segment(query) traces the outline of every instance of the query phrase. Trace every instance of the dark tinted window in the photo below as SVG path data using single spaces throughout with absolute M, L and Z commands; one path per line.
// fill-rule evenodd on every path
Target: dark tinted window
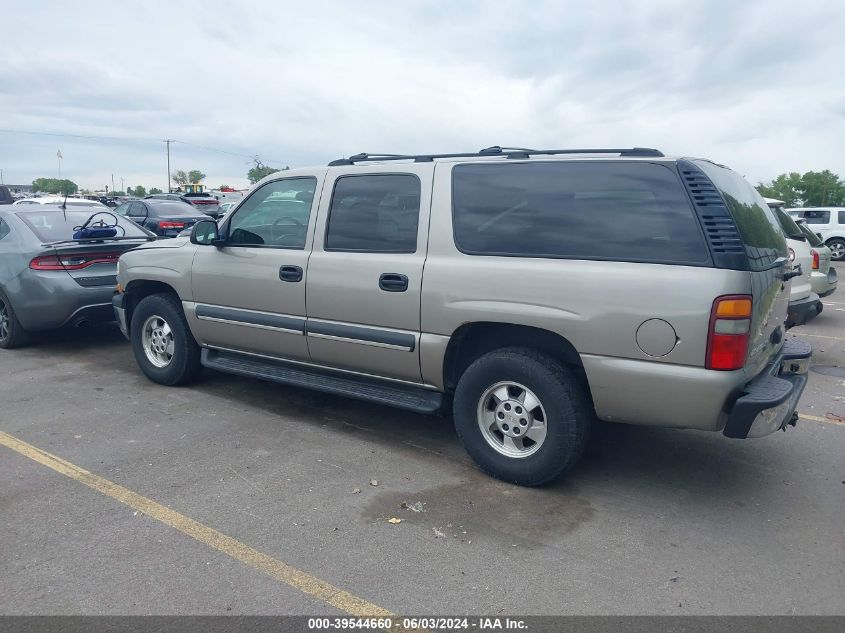
M 843 225 L 845 225 L 845 211 L 838 211 L 838 224 Z
M 779 208 L 773 209 L 773 210 L 783 231 L 786 236 L 792 239 L 804 240 L 805 236 L 793 219 L 782 210 Z
M 117 221 L 119 228 L 117 237 L 145 237 L 150 235 L 132 222 L 120 216 L 115 216 L 109 211 L 92 211 L 68 210 L 64 212 L 56 206 L 41 210 L 16 213 L 36 235 L 42 242 L 48 242 L 71 239 L 75 231 L 93 216 L 92 224 L 100 220 L 110 225 Z
M 126 214 L 131 217 L 145 217 L 147 212 L 144 203 L 132 202 L 129 206 Z
M 805 222 L 797 222 L 798 227 L 805 236 L 809 244 L 814 247 L 823 245 L 823 241 L 807 226 Z
M 777 259 L 787 255 L 786 243 L 779 223 L 773 212 L 759 193 L 744 178 L 731 170 L 708 161 L 699 160 L 694 163 L 702 169 L 721 193 L 743 240 L 751 269 L 756 270 L 764 270 L 770 268 Z
M 13 201 L 11 194 L 7 187 L 0 186 L 0 204 L 5 205 L 12 205 Z
M 808 224 L 830 224 L 830 211 L 810 210 L 807 211 L 802 211 L 801 215 Z
M 411 253 L 416 251 L 420 198 L 420 181 L 416 176 L 407 174 L 391 174 L 387 175 L 369 175 L 341 177 L 336 181 L 331 203 L 325 246 L 326 250 Z
M 10 230 L 8 224 L 1 219 L 0 220 L 0 240 L 2 240 L 5 236 L 9 234 Z
M 252 193 L 240 206 L 229 223 L 228 242 L 232 244 L 256 246 L 269 246 L 302 249 L 305 245 L 311 210 L 317 183 L 315 177 L 283 179 L 267 183 Z
M 645 162 L 566 162 L 457 165 L 453 171 L 453 216 L 455 241 L 459 249 L 470 254 L 684 263 L 706 263 L 709 257 L 700 227 L 676 173 L 664 166 Z
M 149 201 L 147 205 L 150 217 L 159 217 L 186 216 L 195 217 L 203 214 L 192 205 L 179 201 Z

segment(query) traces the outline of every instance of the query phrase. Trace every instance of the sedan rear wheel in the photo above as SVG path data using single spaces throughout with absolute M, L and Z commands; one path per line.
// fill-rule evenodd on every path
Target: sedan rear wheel
M 0 291 L 0 348 L 10 349 L 24 345 L 28 342 L 28 333 L 19 322 L 12 306 L 5 294 Z

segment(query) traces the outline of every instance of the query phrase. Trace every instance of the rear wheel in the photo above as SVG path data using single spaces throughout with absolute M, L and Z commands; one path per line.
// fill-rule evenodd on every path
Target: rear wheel
M 826 244 L 831 251 L 832 259 L 837 261 L 841 261 L 845 260 L 845 240 L 838 238 L 834 238 L 829 240 Z
M 0 348 L 10 349 L 25 345 L 29 339 L 29 334 L 20 323 L 5 293 L 0 292 Z
M 190 331 L 179 301 L 174 295 L 164 293 L 147 296 L 138 304 L 133 313 L 131 323 L 131 341 L 136 361 L 146 376 L 153 381 L 165 385 L 178 385 L 193 381 L 201 371 L 199 347 Z
M 592 411 L 583 388 L 569 370 L 556 360 L 544 354 L 525 348 L 506 348 L 489 353 L 476 360 L 464 373 L 459 380 L 454 399 L 454 418 L 457 431 L 467 451 L 483 470 L 494 477 L 520 485 L 532 486 L 541 485 L 555 479 L 578 461 L 585 447 L 592 417 Z

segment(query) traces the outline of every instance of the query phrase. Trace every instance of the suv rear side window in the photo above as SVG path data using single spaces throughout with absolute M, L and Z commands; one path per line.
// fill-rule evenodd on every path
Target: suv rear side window
M 325 247 L 327 251 L 412 253 L 416 251 L 420 201 L 420 180 L 413 174 L 386 174 L 376 175 L 344 176 L 337 179 L 330 206 Z
M 786 242 L 779 223 L 773 212 L 763 198 L 742 176 L 727 168 L 705 160 L 695 160 L 695 164 L 702 169 L 720 192 L 743 240 L 751 271 L 767 270 L 772 267 L 778 258 L 787 256 Z
M 572 162 L 568 161 L 507 164 L 464 164 L 453 168 L 453 221 L 456 246 L 465 253 L 479 255 L 590 259 L 663 263 L 703 264 L 709 261 L 709 254 L 688 197 L 676 173 L 663 165 L 644 162 Z
M 845 211 L 838 211 L 838 224 L 843 225 L 845 225 Z
M 808 224 L 830 224 L 830 211 L 820 211 L 812 210 L 810 211 L 803 211 L 801 215 Z M 842 215 L 840 213 L 840 220 L 842 219 Z

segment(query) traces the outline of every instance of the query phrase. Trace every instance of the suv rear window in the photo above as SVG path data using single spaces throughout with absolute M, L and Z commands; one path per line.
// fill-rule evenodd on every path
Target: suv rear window
M 690 264 L 703 264 L 709 261 L 709 254 L 699 225 L 677 174 L 666 166 L 653 163 L 612 161 L 592 162 L 567 161 L 502 164 L 463 164 L 453 168 L 453 218 L 455 244 L 461 251 L 469 254 L 553 258 L 564 258 Z
M 702 169 L 720 192 L 743 240 L 750 267 L 753 271 L 767 270 L 772 267 L 777 259 L 787 255 L 787 247 L 780 225 L 773 212 L 763 198 L 742 176 L 727 168 L 705 160 L 695 160 L 695 164 Z
M 806 237 L 794 220 L 782 210 L 777 208 L 773 210 L 785 235 L 789 238 L 803 241 Z

